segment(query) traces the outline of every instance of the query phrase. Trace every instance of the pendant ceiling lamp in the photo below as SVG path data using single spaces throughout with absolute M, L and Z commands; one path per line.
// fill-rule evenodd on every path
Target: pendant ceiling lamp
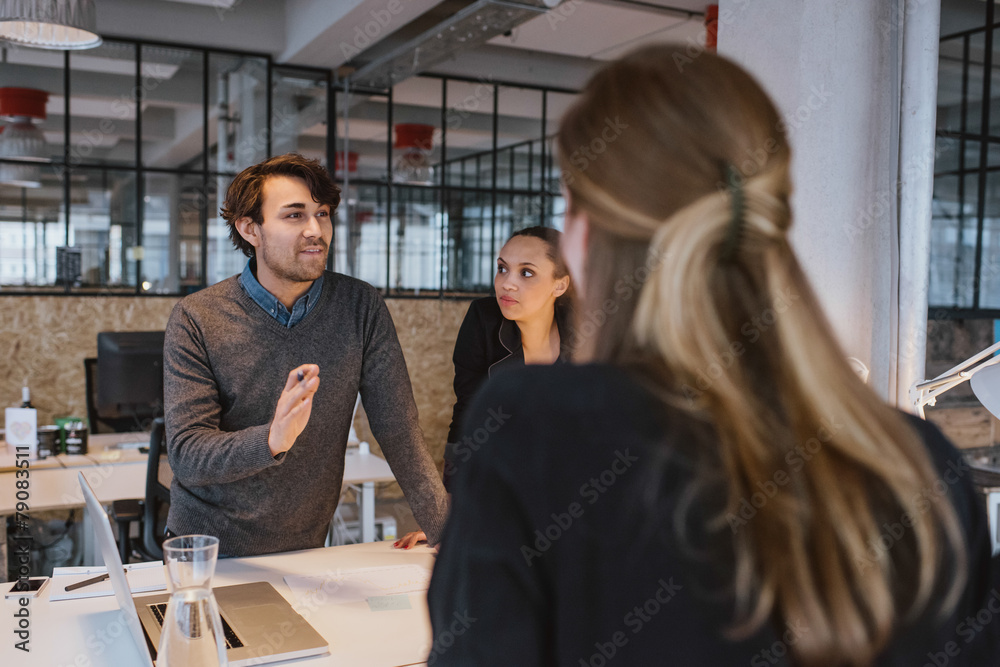
M 42 90 L 19 88 L 0 88 L 0 119 L 7 122 L 0 133 L 0 158 L 20 161 L 41 162 L 48 162 L 50 157 L 43 132 L 34 122 L 46 119 L 45 107 L 49 94 Z M 0 184 L 20 187 L 41 188 L 41 170 L 39 165 L 5 163 L 0 163 Z
M 0 0 L 0 41 L 5 40 L 14 44 L 36 48 L 65 50 L 93 48 L 101 44 L 102 40 L 96 31 L 96 13 L 93 0 Z
M 0 186 L 7 186 L 19 188 L 40 188 L 42 185 L 42 180 L 41 168 L 37 165 L 12 164 L 8 163 L 0 163 Z
M 393 180 L 402 183 L 433 183 L 430 159 L 433 143 L 434 126 L 430 125 L 409 123 L 399 123 L 394 126 L 396 137 L 394 145 L 396 159 L 393 168 Z

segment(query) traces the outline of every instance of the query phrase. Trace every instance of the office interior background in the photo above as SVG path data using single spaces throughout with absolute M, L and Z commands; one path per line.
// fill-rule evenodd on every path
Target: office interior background
M 345 191 L 336 220 L 330 268 L 368 281 L 382 290 L 400 333 L 428 446 L 440 462 L 453 402 L 451 350 L 468 301 L 491 290 L 496 252 L 512 231 L 536 223 L 560 228 L 563 205 L 551 139 L 561 116 L 589 75 L 604 62 L 648 41 L 675 41 L 693 53 L 704 46 L 706 3 L 700 0 L 567 0 L 548 13 L 542 1 L 515 13 L 489 0 L 353 0 L 338 3 L 255 0 L 97 0 L 100 47 L 74 52 L 0 48 L 0 88 L 34 88 L 45 112 L 7 121 L 1 142 L 21 131 L 44 139 L 31 156 L 0 150 L 0 302 L 6 352 L 0 363 L 0 400 L 16 405 L 22 384 L 30 385 L 41 423 L 85 412 L 83 358 L 95 355 L 97 331 L 162 329 L 178 298 L 241 271 L 246 259 L 232 247 L 218 211 L 225 189 L 237 171 L 271 155 L 295 150 L 326 164 Z M 994 120 L 991 98 L 999 89 L 995 8 L 978 0 L 944 0 L 942 6 L 927 345 L 927 375 L 944 370 L 994 341 L 994 321 L 1000 318 L 1000 128 L 1000 103 Z M 955 390 L 931 413 L 962 446 L 981 446 L 999 439 L 992 416 Z M 489 40 L 472 39 L 485 25 Z

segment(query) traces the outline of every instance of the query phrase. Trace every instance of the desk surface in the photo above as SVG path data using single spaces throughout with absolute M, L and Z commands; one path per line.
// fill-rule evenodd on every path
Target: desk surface
M 88 436 L 88 455 L 72 455 L 62 454 L 42 459 L 30 459 L 30 469 L 35 470 L 58 468 L 68 468 L 86 466 L 103 463 L 145 461 L 147 456 L 136 447 L 124 449 L 112 448 L 123 443 L 141 443 L 148 445 L 149 433 L 133 433 L 95 434 Z M 16 471 L 16 457 L 15 448 L 7 446 L 5 441 L 0 440 L 0 473 Z
M 37 461 L 31 459 L 29 469 L 30 511 L 38 511 L 79 507 L 84 504 L 76 473 L 82 469 L 92 485 L 99 500 L 106 505 L 116 500 L 144 497 L 147 455 L 135 449 L 107 449 L 117 443 L 138 441 L 148 434 L 100 434 L 92 436 L 87 456 L 60 455 Z M 351 448 L 345 458 L 344 484 L 354 484 L 395 480 L 385 459 Z M 0 516 L 12 514 L 16 506 L 16 470 L 13 466 L 14 454 L 10 448 L 0 445 Z
M 5 638 L 0 644 L 0 665 L 88 665 L 95 667 L 116 667 L 138 664 L 137 648 L 120 620 L 120 613 L 114 596 L 52 602 L 44 594 L 30 605 L 31 654 L 26 654 L 13 648 L 13 612 L 17 609 L 15 600 L 5 600 L 0 632 Z M 371 612 L 365 603 L 331 604 L 298 610 L 330 644 L 330 654 L 296 661 L 318 667 L 391 667 L 424 663 L 431 647 L 431 632 L 425 593 L 414 593 L 409 595 L 413 609 Z M 433 568 L 434 551 L 425 546 L 405 551 L 393 549 L 390 543 L 370 543 L 238 559 L 219 560 L 213 584 L 217 586 L 254 581 L 268 581 L 295 607 L 297 603 L 282 577 L 287 574 L 320 574 L 330 571 L 389 565 L 414 564 Z
M 92 485 L 99 500 L 106 505 L 121 499 L 145 497 L 146 465 L 143 461 L 117 465 L 90 465 L 85 467 L 65 468 L 47 468 L 40 470 L 29 468 L 28 507 L 30 512 L 83 507 L 84 501 L 77 475 L 81 470 Z M 16 472 L 0 473 L 0 516 L 12 514 L 17 504 Z
M 351 447 L 346 451 L 343 484 L 356 484 L 364 482 L 379 482 L 395 480 L 390 467 L 384 459 L 365 450 L 364 451 Z
M 82 470 L 102 503 L 109 504 L 116 500 L 131 498 L 142 498 L 145 494 L 146 455 L 135 449 L 108 449 L 118 444 L 148 441 L 148 434 L 142 433 L 96 434 L 89 438 L 87 455 L 60 455 L 39 460 L 29 460 L 28 474 L 29 488 L 29 512 L 82 507 L 84 503 L 76 473 Z M 3 445 L 0 449 L 0 516 L 13 514 L 17 501 L 15 451 Z

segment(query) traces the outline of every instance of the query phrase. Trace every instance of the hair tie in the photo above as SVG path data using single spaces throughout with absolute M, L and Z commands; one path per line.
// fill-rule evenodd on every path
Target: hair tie
M 731 198 L 731 215 L 723 248 L 720 255 L 721 261 L 731 261 L 741 241 L 744 219 L 744 192 L 742 186 L 742 177 L 738 169 L 730 164 L 726 164 L 726 178 L 727 188 Z

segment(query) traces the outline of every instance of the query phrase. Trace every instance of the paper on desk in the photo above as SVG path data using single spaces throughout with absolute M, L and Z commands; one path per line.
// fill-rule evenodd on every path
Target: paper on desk
M 385 611 L 407 610 L 412 609 L 408 594 L 398 594 L 396 595 L 374 596 L 367 598 L 369 610 L 374 612 Z
M 109 579 L 71 591 L 65 591 L 66 586 L 98 575 L 107 571 L 104 566 L 98 567 L 58 567 L 53 569 L 52 588 L 49 598 L 52 601 L 114 595 L 114 592 Z M 165 576 L 162 561 L 151 562 L 126 565 L 126 578 L 132 593 L 166 590 Z
M 303 603 L 342 604 L 364 601 L 374 597 L 427 591 L 432 573 L 427 568 L 412 564 L 402 565 L 341 570 L 321 575 L 285 575 L 284 580 L 298 600 Z

